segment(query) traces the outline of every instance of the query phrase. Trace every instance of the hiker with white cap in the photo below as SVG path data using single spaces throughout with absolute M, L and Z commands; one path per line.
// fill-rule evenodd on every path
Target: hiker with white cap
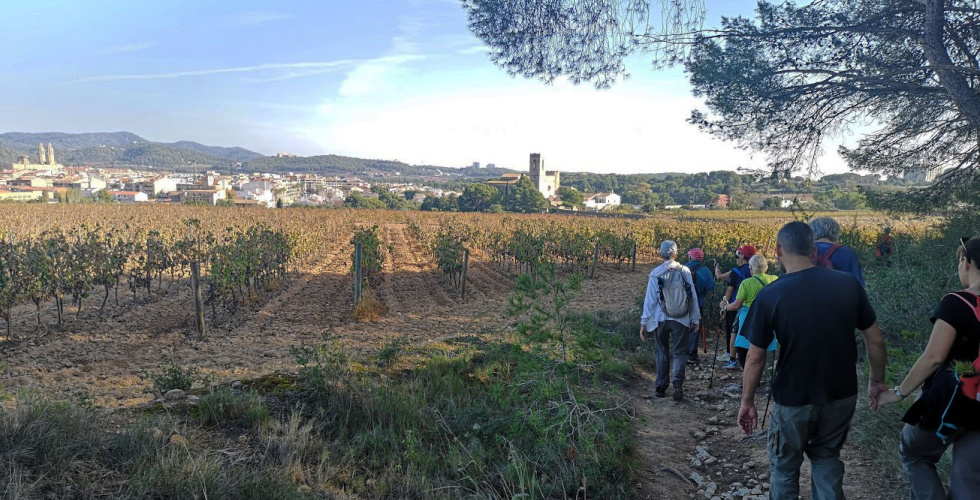
M 655 385 L 655 396 L 659 398 L 665 397 L 667 388 L 673 383 L 673 400 L 680 401 L 683 397 L 683 386 L 685 375 L 685 365 L 689 355 L 691 332 L 698 329 L 701 318 L 695 286 L 690 269 L 676 262 L 678 247 L 674 241 L 666 240 L 660 246 L 660 254 L 664 262 L 650 273 L 641 317 L 640 338 L 645 341 L 647 332 L 653 333 L 657 346 L 657 377 Z

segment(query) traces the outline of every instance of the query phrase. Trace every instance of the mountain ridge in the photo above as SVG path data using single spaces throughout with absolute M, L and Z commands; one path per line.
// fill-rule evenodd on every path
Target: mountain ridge
M 400 161 L 358 158 L 331 154 L 310 156 L 265 156 L 241 147 L 226 147 L 210 146 L 192 141 L 181 141 L 166 143 L 150 141 L 134 133 L 123 131 L 72 134 L 59 132 L 30 133 L 10 132 L 0 134 L 0 165 L 12 163 L 20 155 L 35 156 L 38 143 L 54 145 L 56 160 L 67 165 L 103 165 L 149 167 L 165 169 L 188 169 L 195 165 L 209 165 L 218 170 L 237 170 L 249 172 L 306 172 L 330 175 L 371 175 L 378 174 L 403 177 L 440 177 L 450 174 L 469 179 L 496 177 L 515 170 L 497 168 L 486 169 L 444 167 L 428 165 L 411 165 Z

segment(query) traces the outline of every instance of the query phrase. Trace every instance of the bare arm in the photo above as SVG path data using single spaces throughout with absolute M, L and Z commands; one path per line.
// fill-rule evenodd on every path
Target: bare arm
M 899 387 L 902 394 L 910 394 L 921 386 L 925 380 L 944 364 L 950 352 L 955 339 L 956 332 L 953 326 L 941 319 L 937 319 L 925 350 L 916 361 L 911 370 Z
M 735 311 L 740 309 L 744 304 L 744 300 L 742 299 L 737 299 L 736 301 L 727 305 L 726 304 L 725 310 L 728 311 Z
M 764 369 L 766 350 L 755 345 L 751 345 L 747 355 L 746 363 L 743 375 L 743 391 L 738 420 L 739 425 L 745 434 L 749 437 L 757 425 L 757 411 L 755 407 L 755 395 L 756 389 L 761 379 Z
M 871 366 L 871 370 L 869 378 L 871 382 L 880 383 L 884 381 L 885 366 L 887 361 L 887 354 L 884 339 L 884 335 L 877 322 L 870 327 L 862 332 L 867 349 L 868 357 Z
M 880 398 L 887 395 L 888 389 L 884 382 L 884 375 L 887 358 L 887 354 L 884 339 L 884 335 L 877 322 L 862 332 L 867 350 L 869 362 L 871 367 L 868 384 L 868 390 L 871 409 L 879 409 L 881 402 Z

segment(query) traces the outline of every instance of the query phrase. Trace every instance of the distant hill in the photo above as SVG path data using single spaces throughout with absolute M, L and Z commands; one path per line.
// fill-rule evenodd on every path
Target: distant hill
M 0 143 L 0 170 L 5 169 L 9 169 L 11 164 L 17 161 L 18 159 L 23 153 L 19 151 L 5 147 Z
M 14 162 L 21 155 L 36 157 L 38 143 L 53 144 L 57 161 L 65 165 L 120 166 L 150 166 L 162 169 L 187 169 L 194 165 L 210 165 L 219 170 L 232 170 L 237 163 L 242 163 L 241 172 L 306 172 L 330 175 L 378 175 L 403 178 L 442 177 L 471 180 L 493 178 L 515 171 L 497 168 L 456 168 L 425 165 L 412 165 L 398 161 L 356 158 L 334 155 L 303 157 L 265 157 L 258 153 L 239 147 L 214 147 L 190 141 L 170 143 L 153 142 L 130 132 L 94 133 L 71 134 L 67 133 L 32 133 L 11 132 L 0 134 L 0 166 Z
M 219 168 L 229 166 L 234 163 L 232 160 L 194 151 L 180 149 L 155 143 L 144 143 L 125 147 L 110 146 L 61 151 L 56 150 L 56 157 L 60 163 L 68 165 L 101 165 L 132 166 L 150 166 L 158 168 L 171 169 L 186 167 L 190 164 L 207 165 L 212 165 Z
M 225 147 L 207 146 L 196 142 L 188 141 L 180 141 L 175 143 L 159 143 L 160 145 L 173 147 L 181 150 L 194 151 L 201 153 L 232 160 L 238 162 L 244 162 L 264 157 L 260 154 L 240 147 Z
M 124 146 L 134 144 L 151 142 L 135 134 L 128 132 L 98 133 L 88 133 L 74 134 L 53 132 L 49 133 L 30 133 L 11 132 L 0 135 L 0 139 L 9 144 L 18 146 L 23 150 L 36 152 L 38 143 L 52 144 L 56 150 L 81 149 L 103 146 Z
M 488 178 L 497 177 L 512 170 L 495 168 L 487 169 L 463 168 L 411 165 L 403 162 L 373 159 L 365 159 L 334 155 L 305 157 L 265 157 L 242 163 L 242 170 L 252 172 L 307 172 L 331 175 L 347 175 L 384 174 L 389 176 L 410 177 L 423 177 L 454 176 L 469 178 Z
M 173 143 L 157 143 L 128 132 L 67 134 L 69 133 L 29 133 L 11 132 L 0 135 L 0 146 L 30 154 L 36 153 L 38 143 L 52 144 L 56 151 L 57 160 L 75 164 L 125 161 L 135 165 L 150 165 L 166 167 L 179 166 L 182 158 L 188 162 L 222 165 L 259 158 L 261 154 L 238 147 L 229 148 L 208 146 L 196 142 L 184 141 Z M 133 150 L 119 153 L 120 149 Z

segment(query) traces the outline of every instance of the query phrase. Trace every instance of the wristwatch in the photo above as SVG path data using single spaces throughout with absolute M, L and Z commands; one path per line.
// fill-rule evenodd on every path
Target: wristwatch
M 895 395 L 899 397 L 899 398 L 903 400 L 909 396 L 906 394 L 902 394 L 901 390 L 900 389 L 900 384 L 899 386 L 895 386 L 893 390 Z

